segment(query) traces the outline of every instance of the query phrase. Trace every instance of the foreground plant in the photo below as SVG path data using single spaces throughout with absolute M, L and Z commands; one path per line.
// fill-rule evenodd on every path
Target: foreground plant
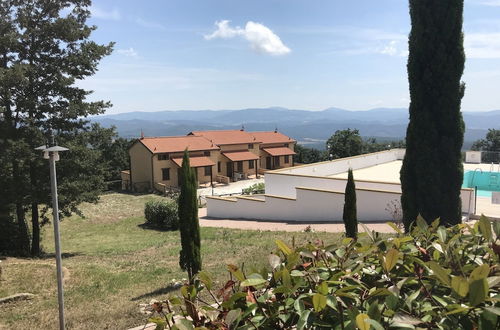
M 365 228 L 358 241 L 347 238 L 337 244 L 325 246 L 322 241 L 300 247 L 291 247 L 277 239 L 277 251 L 269 256 L 270 268 L 246 273 L 234 265 L 228 265 L 230 279 L 216 291 L 211 274 L 200 272 L 194 282 L 181 288 L 181 297 L 171 297 L 161 302 L 155 302 L 153 309 L 157 315 L 149 320 L 157 324 L 157 329 L 269 329 L 382 329 L 390 328 L 459 329 L 495 329 L 500 327 L 500 281 L 498 237 L 500 233 L 500 222 L 491 223 L 485 216 L 472 226 L 463 224 L 448 228 L 440 226 L 438 219 L 429 225 L 420 217 L 410 234 L 405 234 L 394 224 L 390 224 L 396 232 L 395 236 L 384 240 L 378 234 Z

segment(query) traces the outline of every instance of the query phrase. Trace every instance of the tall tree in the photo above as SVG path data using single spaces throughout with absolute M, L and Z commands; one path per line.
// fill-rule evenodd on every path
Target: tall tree
M 460 151 L 463 143 L 464 125 L 460 108 L 465 86 L 461 81 L 465 60 L 462 29 L 463 15 L 463 0 L 410 0 L 411 31 L 409 38 L 409 56 L 407 65 L 410 91 L 410 118 L 406 137 L 407 147 L 401 171 L 403 219 L 407 230 L 419 213 L 428 223 L 439 217 L 443 224 L 451 225 L 461 222 L 461 208 L 460 189 L 463 178 L 463 168 Z
M 194 169 L 190 167 L 189 155 L 187 149 L 184 153 L 181 172 L 181 192 L 178 200 L 179 224 L 181 239 L 181 245 L 180 258 L 179 262 L 181 269 L 187 271 L 190 283 L 193 278 L 201 269 L 200 232 L 198 214 L 197 191 L 197 183 Z
M 481 139 L 474 142 L 471 148 L 472 150 L 483 151 L 482 156 L 482 161 L 487 162 L 500 162 L 500 130 L 494 129 L 489 129 L 486 135 L 485 139 Z
M 346 235 L 348 237 L 355 239 L 357 238 L 357 214 L 355 182 L 354 182 L 352 169 L 350 168 L 348 171 L 348 179 L 346 184 L 345 193 L 345 199 L 343 211 L 343 220 L 345 225 Z
M 0 203 L 13 206 L 25 252 L 31 247 L 31 254 L 36 255 L 40 252 L 39 246 L 40 206 L 50 205 L 50 200 L 47 161 L 43 160 L 33 149 L 45 143 L 48 131 L 52 129 L 61 141 L 67 133 L 72 134 L 86 130 L 87 116 L 103 113 L 110 103 L 101 101 L 89 103 L 86 99 L 91 92 L 75 86 L 76 81 L 95 74 L 99 60 L 111 52 L 112 44 L 100 45 L 88 39 L 95 27 L 86 25 L 89 14 L 90 0 L 36 0 L 32 1 L 14 0 L 2 0 L 0 5 L 0 144 L 4 147 L 1 168 L 6 168 L 6 185 L 0 197 Z M 86 185 L 86 189 L 81 191 L 72 191 L 66 195 L 61 190 L 60 205 L 62 213 L 68 213 L 74 209 L 74 202 L 83 200 L 96 201 L 97 186 Z M 31 245 L 27 239 L 30 237 L 26 223 L 26 213 L 30 210 L 33 232 Z M 83 173 L 72 178 L 77 181 L 67 182 L 76 186 L 80 182 L 89 181 Z M 76 153 L 71 151 L 60 158 L 71 157 Z M 61 176 L 61 184 L 68 179 Z
M 345 130 L 338 130 L 328 139 L 326 143 L 327 149 L 328 154 L 331 159 L 343 158 L 362 154 L 363 148 L 363 141 L 357 129 L 351 129 L 349 128 Z

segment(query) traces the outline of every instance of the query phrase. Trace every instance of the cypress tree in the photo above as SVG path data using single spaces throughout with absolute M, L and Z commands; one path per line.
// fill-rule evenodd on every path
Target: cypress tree
M 357 238 L 357 220 L 356 197 L 355 182 L 354 182 L 352 169 L 349 169 L 348 174 L 348 178 L 345 190 L 345 201 L 343 211 L 343 219 L 345 226 L 346 232 L 346 236 L 355 239 Z
M 463 178 L 463 166 L 460 152 L 463 143 L 464 125 L 460 110 L 461 100 L 464 94 L 465 86 L 461 81 L 465 60 L 462 29 L 463 15 L 463 0 L 409 0 L 412 29 L 409 38 L 409 56 L 407 66 L 410 92 L 409 123 L 406 136 L 407 146 L 401 172 L 403 219 L 406 231 L 419 214 L 429 223 L 439 217 L 444 225 L 452 225 L 461 222 L 461 207 L 460 190 Z
M 197 184 L 194 169 L 190 167 L 189 155 L 187 149 L 184 153 L 181 172 L 181 192 L 178 200 L 179 224 L 181 239 L 181 247 L 179 264 L 182 270 L 187 271 L 190 283 L 193 278 L 201 269 L 200 232 L 198 215 L 197 192 Z

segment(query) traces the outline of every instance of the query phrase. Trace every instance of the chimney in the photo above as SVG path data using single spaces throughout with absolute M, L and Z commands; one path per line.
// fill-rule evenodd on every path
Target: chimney
M 275 133 L 279 132 L 278 131 L 278 129 L 276 125 L 274 132 Z
M 140 137 L 141 140 L 144 139 L 144 133 L 142 129 L 141 130 L 141 139 Z
M 240 131 L 244 131 L 244 125 L 242 123 L 242 126 L 240 130 Z

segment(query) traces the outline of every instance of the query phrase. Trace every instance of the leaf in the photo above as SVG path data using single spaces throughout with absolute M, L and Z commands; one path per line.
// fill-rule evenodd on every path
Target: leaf
M 193 330 L 194 328 L 192 322 L 187 319 L 181 318 L 183 319 L 180 319 L 176 320 L 175 326 L 180 330 Z
M 485 278 L 473 281 L 469 284 L 469 302 L 470 302 L 472 306 L 476 306 L 484 302 L 488 292 L 488 285 L 486 280 Z
M 499 316 L 500 316 L 500 308 L 498 307 L 485 307 L 484 309 L 489 311 L 490 312 Z
M 383 265 L 385 270 L 388 272 L 392 271 L 391 270 L 396 264 L 399 258 L 399 251 L 395 249 L 390 249 L 385 256 Z
M 367 314 L 361 313 L 356 316 L 356 326 L 361 330 L 369 330 L 370 328 L 370 324 L 365 321 L 369 320 L 369 316 Z
M 359 223 L 359 225 L 361 225 L 365 232 L 368 236 L 372 242 L 375 242 L 375 239 L 372 231 L 363 223 Z
M 485 239 L 489 242 L 492 238 L 492 233 L 490 220 L 486 217 L 487 216 L 482 215 L 481 216 L 478 222 L 479 222 L 479 227 L 480 231 Z
M 391 222 L 386 222 L 387 226 L 388 225 L 399 234 L 402 234 L 402 231 L 400 229 L 395 223 Z
M 287 268 L 285 268 L 282 270 L 281 279 L 282 277 L 282 282 L 285 287 L 290 288 L 292 287 L 292 284 L 290 274 Z
M 500 237 L 500 221 L 494 221 L 492 222 L 493 228 L 493 230 L 496 236 L 496 237 Z
M 227 269 L 240 281 L 244 281 L 245 279 L 245 277 L 241 270 L 236 266 L 231 264 L 229 264 L 228 266 L 227 264 Z
M 494 287 L 500 283 L 500 276 L 491 276 L 493 277 L 488 277 L 487 280 L 489 288 L 493 288 Z
M 297 330 L 305 329 L 303 328 L 307 325 L 309 316 L 311 312 L 310 310 L 305 310 L 300 313 L 300 317 L 298 322 L 297 323 Z
M 238 309 L 230 310 L 227 314 L 225 320 L 226 323 L 229 328 L 230 328 L 231 324 L 235 322 L 239 317 L 241 313 L 241 309 L 240 308 L 236 308 Z
M 321 294 L 326 295 L 328 294 L 328 285 L 326 281 L 324 281 L 316 287 L 316 291 Z
M 285 243 L 281 240 L 277 239 L 279 240 L 276 240 L 276 244 L 281 251 L 286 255 L 288 255 L 292 253 L 292 252 L 291 248 L 288 247 L 286 243 Z
M 497 324 L 498 316 L 494 313 L 487 309 L 484 309 L 479 318 L 479 330 L 488 330 L 497 328 Z
M 297 313 L 301 314 L 305 309 L 304 302 L 303 304 L 302 299 L 296 299 L 294 303 L 294 307 L 297 312 Z
M 265 279 L 259 278 L 248 278 L 241 282 L 241 286 L 245 287 L 252 286 L 257 286 L 263 284 L 267 282 Z
M 416 318 L 409 315 L 401 314 L 402 313 L 398 313 L 393 317 L 393 321 L 396 323 L 400 324 L 413 325 L 417 325 L 424 322 L 420 321 L 422 320 Z
M 368 323 L 376 330 L 384 330 L 384 328 L 380 323 L 375 320 L 371 319 L 369 319 L 367 320 L 364 321 Z
M 483 265 L 476 267 L 471 273 L 469 277 L 469 281 L 473 281 L 485 278 L 488 276 L 490 270 L 488 265 L 487 264 L 483 264 Z
M 270 254 L 268 257 L 269 263 L 271 267 L 273 270 L 277 268 L 281 263 L 281 261 L 280 257 L 274 254 Z
M 461 296 L 464 297 L 466 296 L 469 290 L 469 284 L 466 279 L 460 276 L 453 276 L 451 282 L 451 286 L 454 291 Z
M 325 308 L 326 306 L 326 297 L 323 295 L 319 293 L 315 293 L 312 298 L 314 310 L 317 312 L 319 312 Z
M 212 289 L 213 281 L 210 274 L 209 273 L 205 271 L 202 271 L 198 273 L 198 276 L 202 283 L 204 283 L 207 289 L 210 290 Z
M 431 269 L 436 277 L 442 282 L 447 285 L 450 286 L 450 279 L 448 274 L 445 269 L 440 266 L 437 262 L 433 261 L 431 261 L 427 262 L 427 264 Z
M 427 231 L 428 227 L 428 225 L 424 218 L 419 214 L 417 217 L 416 222 L 417 227 L 422 231 L 424 232 Z
M 445 243 L 446 242 L 447 234 L 446 229 L 443 227 L 439 227 L 437 230 L 437 232 L 438 236 L 441 241 L 441 242 Z
M 385 288 L 377 288 L 379 289 L 375 289 L 372 293 L 369 294 L 370 297 L 379 296 L 385 296 L 393 294 L 387 289 Z
M 432 245 L 436 250 L 442 253 L 444 253 L 444 251 L 440 243 L 434 242 L 433 241 Z

